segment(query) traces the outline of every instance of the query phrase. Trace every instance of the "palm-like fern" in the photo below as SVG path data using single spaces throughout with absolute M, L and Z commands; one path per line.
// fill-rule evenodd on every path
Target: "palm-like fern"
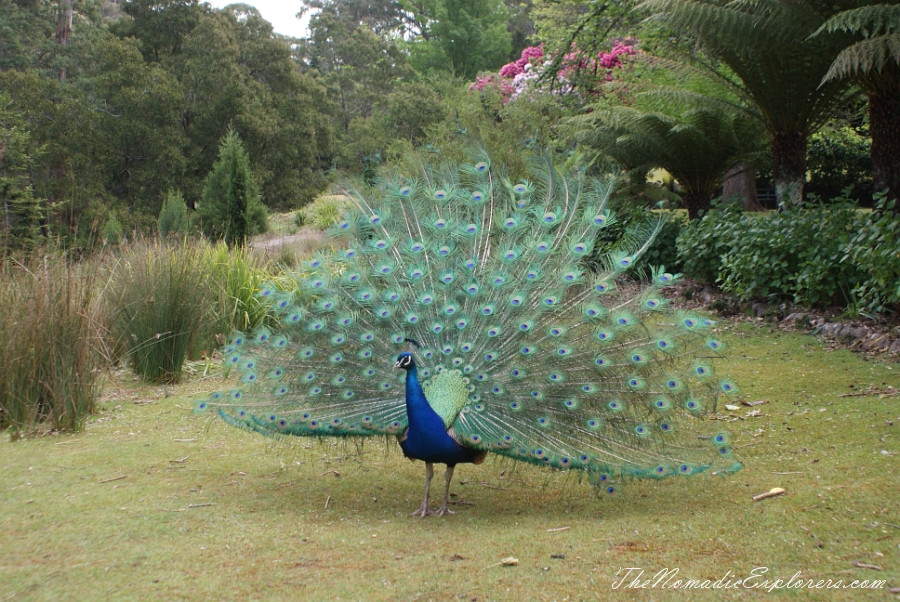
M 819 28 L 814 37 L 830 37 L 849 33 L 854 36 L 853 41 L 840 52 L 823 79 L 823 83 L 850 79 L 855 81 L 868 96 L 872 142 L 873 180 L 876 190 L 887 189 L 894 198 L 900 197 L 900 5 L 869 4 L 835 14 Z
M 619 106 L 606 109 L 599 109 L 579 119 L 580 127 L 576 135 L 579 141 L 603 152 L 628 169 L 641 169 L 664 168 L 676 178 L 685 190 L 684 201 L 691 219 L 698 217 L 702 211 L 708 210 L 715 190 L 721 184 L 725 171 L 739 161 L 752 145 L 754 136 L 753 125 L 744 117 L 710 107 L 694 107 L 677 111 L 673 114 Z
M 786 2 L 775 0 L 646 0 L 641 6 L 654 13 L 654 18 L 677 30 L 688 32 L 699 40 L 708 54 L 725 65 L 740 81 L 741 93 L 756 110 L 771 139 L 774 175 L 780 202 L 800 202 L 805 175 L 807 138 L 845 101 L 849 92 L 849 82 L 839 80 L 821 81 L 837 54 L 836 39 L 809 38 L 825 21 L 832 6 L 817 0 Z

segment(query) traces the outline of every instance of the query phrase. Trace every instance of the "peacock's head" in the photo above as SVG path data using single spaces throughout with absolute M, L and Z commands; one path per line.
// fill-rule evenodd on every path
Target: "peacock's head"
M 407 370 L 414 368 L 415 364 L 414 360 L 412 356 L 409 352 L 403 352 L 399 354 L 399 355 L 395 364 L 395 368 L 401 368 Z

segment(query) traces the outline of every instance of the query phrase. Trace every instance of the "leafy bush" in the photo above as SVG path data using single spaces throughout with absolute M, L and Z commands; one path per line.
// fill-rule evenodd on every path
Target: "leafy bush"
M 209 292 L 203 263 L 196 248 L 184 244 L 172 247 L 157 243 L 130 247 L 120 260 L 107 292 L 106 301 L 113 344 L 123 349 L 128 361 L 136 373 L 147 381 L 171 383 L 180 381 L 181 371 L 191 342 L 208 319 L 215 299 Z
M 650 245 L 634 266 L 633 273 L 647 275 L 650 267 L 664 266 L 668 272 L 676 272 L 682 270 L 682 263 L 676 250 L 676 240 L 684 222 L 684 216 L 679 213 L 654 211 L 644 206 L 636 206 L 628 208 L 622 207 L 614 211 L 615 219 L 603 229 L 595 242 L 594 258 L 598 258 L 602 255 L 632 245 L 634 241 L 642 238 L 652 228 L 659 224 L 659 230 Z
M 837 198 L 826 205 L 814 204 L 770 214 L 744 214 L 736 207 L 716 208 L 706 216 L 685 226 L 678 237 L 678 251 L 687 274 L 709 282 L 716 282 L 724 290 L 734 293 L 743 299 L 772 297 L 788 298 L 801 305 L 848 304 L 857 308 L 875 312 L 890 309 L 900 301 L 900 260 L 896 251 L 900 244 L 900 219 L 892 212 L 892 202 L 880 200 L 875 212 L 861 213 L 845 199 Z
M 164 201 L 158 219 L 158 227 L 161 237 L 165 239 L 171 235 L 183 236 L 187 234 L 189 228 L 188 209 L 183 197 L 180 191 L 172 191 L 170 190 L 167 197 Z
M 23 263 L 0 259 L 0 323 L 6 339 L 0 347 L 0 428 L 9 428 L 14 439 L 44 423 L 52 429 L 79 430 L 93 409 L 98 390 L 98 366 L 101 360 L 96 324 L 99 309 L 94 293 L 98 273 L 93 265 L 68 263 L 65 256 L 50 254 L 39 260 Z
M 723 256 L 730 250 L 742 220 L 742 213 L 739 207 L 733 204 L 715 206 L 701 219 L 691 221 L 681 229 L 676 242 L 677 253 L 686 274 L 707 282 L 714 283 L 718 281 Z
M 851 239 L 841 262 L 855 264 L 861 272 L 860 280 L 852 291 L 858 308 L 872 312 L 880 312 L 888 310 L 900 311 L 900 239 L 900 215 L 894 211 L 897 201 L 893 199 L 886 199 L 883 193 L 876 195 L 875 210 L 862 221 Z

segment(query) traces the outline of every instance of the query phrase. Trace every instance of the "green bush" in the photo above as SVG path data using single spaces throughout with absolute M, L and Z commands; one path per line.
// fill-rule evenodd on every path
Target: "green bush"
M 839 304 L 872 311 L 883 311 L 900 302 L 900 260 L 896 251 L 900 246 L 900 219 L 891 211 L 892 203 L 882 200 L 874 213 L 862 213 L 844 198 L 836 198 L 826 205 L 808 203 L 800 208 L 789 208 L 782 213 L 744 214 L 735 206 L 714 209 L 706 216 L 685 226 L 678 237 L 678 251 L 687 274 L 708 282 L 715 282 L 725 291 L 734 293 L 744 300 L 755 298 L 784 298 L 805 306 Z
M 116 214 L 110 212 L 102 228 L 102 239 L 105 245 L 117 246 L 123 242 L 124 234 L 124 229 Z
M 0 258 L 0 323 L 6 339 L 0 347 L 0 429 L 10 429 L 13 440 L 42 424 L 54 430 L 79 430 L 93 409 L 98 390 L 98 367 L 102 359 L 96 325 L 99 309 L 94 292 L 98 275 L 94 264 L 69 263 L 65 256 L 49 254 L 39 260 L 20 262 Z
M 149 382 L 172 383 L 180 381 L 182 367 L 193 338 L 197 336 L 214 307 L 215 298 L 209 292 L 203 263 L 197 248 L 183 244 L 171 247 L 157 243 L 136 245 L 128 249 L 117 265 L 106 295 L 106 302 L 113 345 L 124 350 L 125 356 L 136 373 Z
M 730 250 L 744 216 L 739 207 L 733 204 L 713 205 L 713 208 L 702 219 L 691 221 L 682 228 L 676 240 L 676 249 L 685 273 L 704 282 L 714 283 L 718 282 L 723 256 Z
M 165 239 L 171 235 L 182 237 L 186 235 L 189 229 L 188 210 L 186 203 L 180 191 L 172 191 L 170 190 L 167 197 L 164 201 L 158 219 L 158 229 L 161 237 Z
M 900 311 L 900 215 L 894 211 L 897 203 L 896 199 L 886 199 L 882 192 L 876 195 L 876 202 L 874 211 L 861 220 L 841 259 L 843 263 L 855 264 L 861 272 L 860 280 L 852 292 L 859 309 L 871 312 Z

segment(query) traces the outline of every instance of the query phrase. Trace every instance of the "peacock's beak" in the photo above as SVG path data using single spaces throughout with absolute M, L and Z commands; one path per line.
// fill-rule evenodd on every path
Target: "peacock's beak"
M 397 360 L 395 364 L 394 368 L 400 368 L 404 367 L 401 365 L 401 360 Z

